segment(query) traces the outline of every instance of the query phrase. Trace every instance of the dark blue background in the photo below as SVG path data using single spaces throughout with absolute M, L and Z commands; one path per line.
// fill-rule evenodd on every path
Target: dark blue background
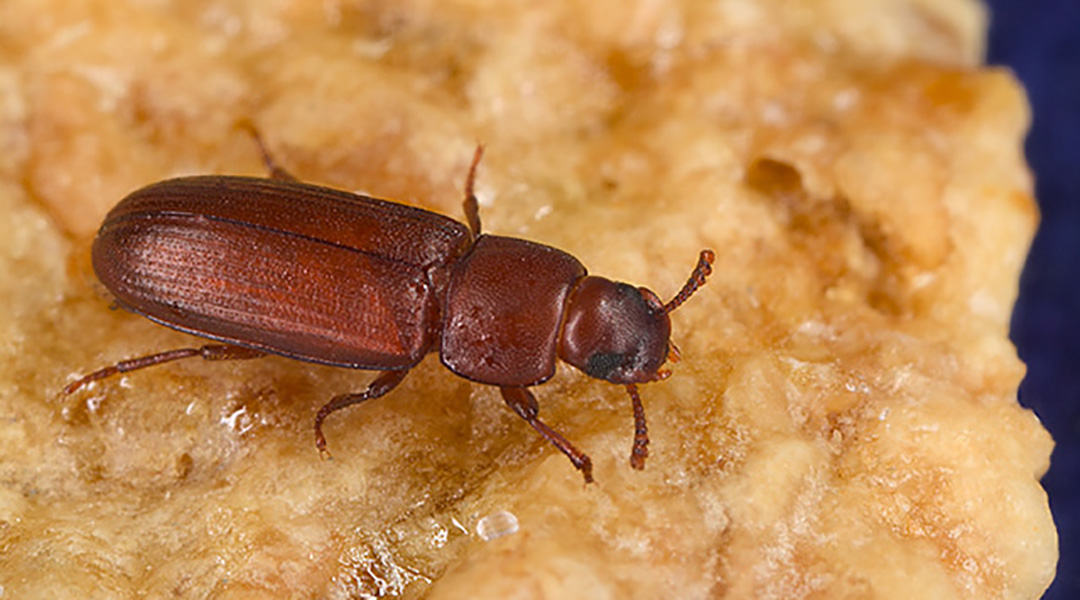
M 1043 480 L 1059 532 L 1061 555 L 1056 581 L 1043 598 L 1055 600 L 1080 599 L 1080 493 L 1080 277 L 1076 277 L 1080 267 L 1080 0 L 989 0 L 992 17 L 987 61 L 1011 67 L 1026 87 L 1033 109 L 1033 125 L 1026 143 L 1026 154 L 1036 176 L 1036 192 L 1043 218 L 1021 281 L 1020 297 L 1013 316 L 1011 335 L 1029 369 L 1019 393 L 1022 404 L 1035 410 L 1056 441 L 1050 470 Z

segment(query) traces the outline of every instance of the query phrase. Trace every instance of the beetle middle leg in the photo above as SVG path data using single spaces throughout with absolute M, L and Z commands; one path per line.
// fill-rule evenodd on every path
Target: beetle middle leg
M 314 426 L 316 441 L 316 447 L 324 458 L 329 457 L 329 453 L 326 449 L 326 442 L 322 429 L 322 425 L 328 415 L 334 412 L 355 404 L 383 396 L 397 386 L 404 378 L 408 372 L 407 368 L 400 370 L 391 370 L 382 372 L 369 386 L 364 392 L 340 395 L 334 397 L 319 410 L 315 419 Z
M 201 358 L 205 360 L 244 360 L 257 358 L 265 356 L 264 352 L 245 347 L 223 344 L 209 344 L 203 346 L 178 349 L 122 361 L 89 374 L 65 386 L 63 393 L 68 395 L 93 382 L 108 378 L 116 375 L 188 358 Z
M 560 434 L 538 419 L 538 404 L 534 396 L 526 387 L 500 387 L 501 393 L 506 403 L 541 435 L 567 456 L 577 469 L 581 471 L 586 483 L 593 483 L 591 458 L 579 450 Z
M 239 125 L 248 131 L 252 135 L 264 164 L 269 172 L 270 178 L 285 181 L 299 182 L 300 180 L 284 168 L 273 158 L 257 128 L 252 123 L 245 121 Z

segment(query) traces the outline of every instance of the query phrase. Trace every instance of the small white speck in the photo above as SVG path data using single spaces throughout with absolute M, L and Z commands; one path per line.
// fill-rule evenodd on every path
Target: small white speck
M 447 542 L 449 535 L 449 529 L 440 526 L 435 532 L 432 537 L 432 544 L 437 548 L 442 548 Z
M 491 541 L 498 538 L 516 533 L 520 527 L 516 517 L 513 513 L 506 511 L 498 511 L 479 520 L 476 527 L 476 531 L 479 536 L 486 541 Z
M 467 535 L 469 532 L 467 528 L 460 522 L 455 517 L 451 517 L 451 522 L 459 531 Z M 475 388 L 476 386 L 472 386 Z
M 220 423 L 241 434 L 245 433 L 253 428 L 253 420 L 249 417 L 248 412 L 246 407 L 242 407 L 229 415 L 222 418 Z

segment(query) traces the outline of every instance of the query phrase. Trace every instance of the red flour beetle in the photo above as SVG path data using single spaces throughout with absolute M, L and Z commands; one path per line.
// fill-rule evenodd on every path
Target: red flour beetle
M 269 353 L 331 366 L 382 371 L 364 392 L 335 396 L 319 410 L 314 422 L 317 449 L 326 452 L 321 423 L 334 411 L 387 394 L 427 354 L 438 350 L 442 363 L 457 375 L 478 383 L 499 386 L 504 402 L 572 461 L 588 483 L 592 481 L 591 459 L 538 418 L 538 403 L 529 388 L 553 377 L 557 357 L 590 376 L 625 386 L 632 401 L 635 423 L 631 465 L 642 470 L 648 451 L 647 427 L 637 385 L 666 378 L 665 360 L 679 358 L 670 340 L 669 314 L 690 297 L 710 275 L 714 252 L 704 249 L 686 285 L 666 304 L 650 290 L 590 275 L 576 258 L 556 248 L 520 239 L 482 234 L 473 184 L 483 148 L 478 148 L 468 173 L 464 209 L 469 225 L 423 209 L 299 182 L 274 163 L 256 136 L 272 177 L 206 176 L 184 177 L 152 184 L 128 195 L 108 214 L 93 243 L 92 260 L 96 274 L 122 307 L 161 324 L 219 342 L 126 360 L 87 375 L 64 388 L 67 395 L 90 383 L 118 374 L 190 357 L 217 360 L 252 359 Z

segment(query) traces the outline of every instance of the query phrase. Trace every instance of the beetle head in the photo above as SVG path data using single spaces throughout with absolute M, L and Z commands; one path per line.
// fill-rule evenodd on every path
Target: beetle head
M 649 290 L 595 276 L 587 276 L 580 280 L 568 300 L 559 350 L 559 357 L 593 377 L 616 383 L 642 383 L 662 378 L 659 371 L 667 356 L 671 327 L 669 318 L 657 296 Z
M 684 287 L 672 300 L 665 304 L 650 290 L 594 276 L 587 276 L 580 280 L 567 301 L 565 319 L 558 350 L 560 358 L 593 377 L 620 384 L 644 383 L 666 378 L 671 372 L 660 369 L 669 356 L 677 359 L 678 353 L 670 341 L 671 325 L 668 315 L 689 298 L 705 281 L 715 257 L 711 250 L 703 250 L 697 265 Z

